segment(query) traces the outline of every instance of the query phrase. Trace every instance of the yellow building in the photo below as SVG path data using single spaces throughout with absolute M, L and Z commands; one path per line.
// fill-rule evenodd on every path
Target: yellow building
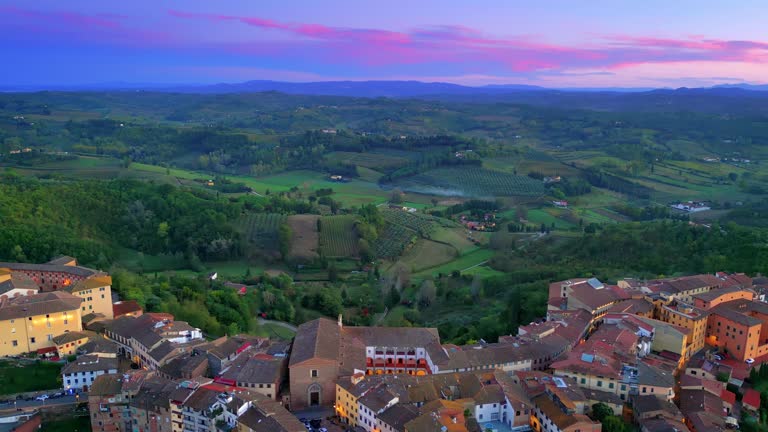
M 336 414 L 351 427 L 357 426 L 358 410 L 358 399 L 361 388 L 358 384 L 364 379 L 364 374 L 356 374 L 351 377 L 345 378 L 340 378 L 336 385 L 336 400 L 335 405 Z
M 70 331 L 57 335 L 53 339 L 59 357 L 62 358 L 68 356 L 77 354 L 77 349 L 88 342 L 91 338 L 95 337 L 95 333 L 88 331 Z
M 14 298 L 0 305 L 0 356 L 18 355 L 30 352 L 37 352 L 42 353 L 56 350 L 55 336 L 68 332 L 82 331 L 81 314 L 81 307 L 82 299 L 66 292 L 49 292 Z
M 107 319 L 113 319 L 113 310 L 111 294 L 111 285 L 112 281 L 110 276 L 105 274 L 99 274 L 77 282 L 65 289 L 84 300 L 81 306 L 82 315 L 86 315 L 90 313 L 98 313 L 103 315 Z
M 675 305 L 665 305 L 660 308 L 660 320 L 690 330 L 688 337 L 689 346 L 687 349 L 689 357 L 704 348 L 706 335 L 706 328 L 708 320 L 706 311 L 704 311 L 683 303 L 678 303 Z

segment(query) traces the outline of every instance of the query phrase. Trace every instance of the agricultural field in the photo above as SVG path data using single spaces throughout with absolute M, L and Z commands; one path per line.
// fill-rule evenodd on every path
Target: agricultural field
M 279 253 L 279 243 L 278 232 L 280 225 L 286 222 L 287 216 L 279 214 L 259 213 L 255 214 L 250 214 L 244 217 L 239 223 L 239 227 L 246 240 L 258 250 L 270 255 L 274 255 Z
M 379 233 L 379 238 L 374 243 L 374 251 L 377 257 L 385 259 L 395 258 L 401 256 L 408 246 L 412 243 L 416 236 L 415 232 L 400 225 L 392 224 L 387 224 L 385 228 Z
M 426 239 L 420 239 L 397 262 L 404 264 L 409 269 L 414 272 L 448 263 L 457 258 L 458 254 L 457 250 L 448 244 L 440 243 Z
M 487 249 L 477 249 L 445 264 L 423 270 L 416 273 L 413 276 L 418 279 L 434 277 L 440 274 L 449 274 L 454 271 L 468 271 L 482 266 L 494 255 L 494 251 Z
M 546 191 L 542 182 L 524 175 L 517 175 L 504 172 L 478 168 L 450 167 L 430 170 L 423 173 L 394 181 L 395 185 L 406 191 L 438 195 L 480 197 L 513 196 L 535 197 L 543 195 Z
M 291 243 L 288 258 L 297 261 L 311 261 L 319 257 L 318 251 L 319 243 L 319 234 L 317 228 L 319 216 L 315 215 L 293 215 L 287 217 L 287 222 L 291 229 L 292 233 Z
M 359 249 L 358 245 L 359 239 L 355 229 L 355 217 L 351 215 L 342 215 L 338 216 L 325 216 L 320 219 L 320 251 L 323 256 L 331 258 L 357 257 L 359 253 Z
M 437 218 L 427 215 L 415 213 L 410 213 L 406 211 L 386 208 L 380 211 L 388 223 L 402 226 L 417 231 L 420 236 L 427 238 L 431 236 L 439 225 L 441 223 Z
M 383 154 L 369 153 L 363 153 L 336 151 L 326 155 L 326 159 L 340 162 L 346 164 L 359 166 L 381 171 L 385 171 L 399 168 L 406 165 L 411 161 L 408 158 L 397 156 Z

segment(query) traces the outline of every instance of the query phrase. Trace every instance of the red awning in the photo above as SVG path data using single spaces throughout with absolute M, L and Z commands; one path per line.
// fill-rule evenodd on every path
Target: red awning
M 37 350 L 36 352 L 39 354 L 44 354 L 53 352 L 57 352 L 57 348 L 54 346 L 52 347 L 42 348 Z

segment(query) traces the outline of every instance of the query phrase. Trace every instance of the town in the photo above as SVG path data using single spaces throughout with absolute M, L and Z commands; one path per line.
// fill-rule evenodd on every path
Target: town
M 0 355 L 17 359 L 35 356 L 47 362 L 63 362 L 60 391 L 20 395 L 12 400 L 15 408 L 3 406 L 4 423 L 14 422 L 16 430 L 33 430 L 40 422 L 41 413 L 58 405 L 46 405 L 46 399 L 68 395 L 73 403 L 86 403 L 93 432 L 107 432 L 322 431 L 334 430 L 373 431 L 563 432 L 602 431 L 610 418 L 628 420 L 644 431 L 717 431 L 737 427 L 740 416 L 757 414 L 762 406 L 760 390 L 767 372 L 758 366 L 768 357 L 768 305 L 764 302 L 768 278 L 722 273 L 651 280 L 623 279 L 611 286 L 595 278 L 580 278 L 550 283 L 546 316 L 491 344 L 484 341 L 464 346 L 444 344 L 435 328 L 349 326 L 342 317 L 313 319 L 300 325 L 292 342 L 242 334 L 210 339 L 202 331 L 165 313 L 144 312 L 135 301 L 114 301 L 109 274 L 78 265 L 76 258 L 63 256 L 44 264 L 0 263 Z M 19 408 L 17 400 L 37 399 Z

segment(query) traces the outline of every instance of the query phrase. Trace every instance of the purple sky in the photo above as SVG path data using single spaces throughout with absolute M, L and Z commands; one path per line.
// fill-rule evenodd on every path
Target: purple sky
M 541 0 L 537 2 L 505 0 L 467 1 L 437 0 L 334 0 L 312 1 L 273 0 L 165 1 L 42 0 L 17 2 L 0 0 L 0 45 L 5 63 L 0 69 L 0 84 L 77 84 L 110 82 L 179 83 L 233 82 L 260 79 L 292 81 L 407 79 L 452 82 L 471 85 L 514 83 L 559 87 L 656 86 L 700 86 L 738 82 L 763 83 L 768 82 L 768 34 L 765 29 L 765 3 L 743 0 L 737 3 L 681 0 L 610 1 Z

